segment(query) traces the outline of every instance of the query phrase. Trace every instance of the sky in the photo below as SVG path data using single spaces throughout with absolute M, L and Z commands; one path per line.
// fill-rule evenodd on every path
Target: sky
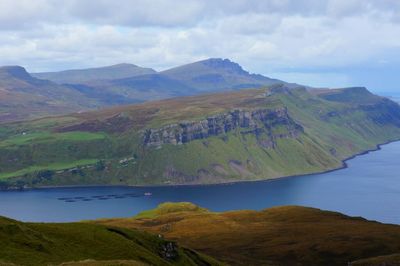
M 248 71 L 293 82 L 320 87 L 366 86 L 373 91 L 383 93 L 400 92 L 400 0 L 394 0 L 228 0 L 178 0 L 172 1 L 158 0 L 0 0 L 0 65 L 21 65 L 31 72 L 49 71 L 110 65 L 124 62 L 161 70 L 187 63 L 212 57 L 227 58 L 240 64 Z

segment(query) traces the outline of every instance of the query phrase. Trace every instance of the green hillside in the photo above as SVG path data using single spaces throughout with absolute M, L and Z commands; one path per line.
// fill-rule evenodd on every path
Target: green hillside
M 372 94 L 364 88 L 352 88 L 333 90 L 315 90 L 309 91 L 302 87 L 290 88 L 281 85 L 262 89 L 251 89 L 225 93 L 185 97 L 83 113 L 54 118 L 47 118 L 25 122 L 4 124 L 0 126 L 0 178 L 3 186 L 91 185 L 96 184 L 131 185 L 168 184 L 205 184 L 238 181 L 267 179 L 285 176 L 319 172 L 333 169 L 343 166 L 343 160 L 358 153 L 375 148 L 378 144 L 400 139 L 400 107 L 392 101 Z
M 63 263 L 62 265 L 222 265 L 214 260 L 189 249 L 179 247 L 175 243 L 163 239 L 157 236 L 135 230 L 123 229 L 114 227 L 79 223 L 50 224 L 40 223 L 24 223 L 9 219 L 0 217 L 0 265 L 11 263 L 18 265 L 57 265 Z

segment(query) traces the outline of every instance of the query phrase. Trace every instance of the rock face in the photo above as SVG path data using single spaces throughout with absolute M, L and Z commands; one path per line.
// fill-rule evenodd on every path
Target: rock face
M 203 61 L 202 60 L 202 64 L 211 68 L 218 69 L 223 69 L 228 72 L 230 73 L 243 74 L 247 75 L 250 73 L 246 71 L 245 71 L 240 65 L 227 59 L 214 58 L 210 58 L 210 59 Z
M 232 110 L 230 112 L 208 117 L 203 120 L 194 122 L 192 121 L 187 121 L 176 124 L 171 124 L 158 129 L 147 129 L 144 133 L 144 137 L 143 141 L 145 146 L 161 147 L 164 144 L 170 144 L 177 145 L 187 143 L 199 139 L 205 139 L 211 136 L 219 136 L 238 129 L 242 135 L 253 134 L 257 137 L 257 141 L 261 146 L 270 148 L 275 146 L 275 140 L 278 138 L 296 138 L 303 131 L 302 127 L 294 122 L 289 115 L 286 108 L 278 108 L 276 109 Z
M 178 250 L 178 246 L 173 242 L 166 242 L 162 244 L 161 244 L 159 253 L 162 258 L 168 260 L 174 260 L 178 259 L 179 255 Z

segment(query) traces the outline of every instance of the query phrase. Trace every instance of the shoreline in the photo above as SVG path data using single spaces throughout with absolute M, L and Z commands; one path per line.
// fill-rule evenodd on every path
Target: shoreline
M 107 187 L 145 188 L 166 187 L 179 187 L 183 186 L 187 187 L 208 186 L 235 185 L 236 184 L 254 182 L 267 182 L 282 179 L 292 178 L 305 176 L 320 175 L 330 173 L 336 171 L 342 170 L 348 168 L 348 161 L 353 159 L 359 156 L 365 155 L 369 153 L 381 150 L 383 146 L 396 142 L 400 142 L 400 139 L 397 139 L 384 142 L 376 145 L 375 148 L 366 150 L 355 154 L 346 158 L 341 160 L 342 166 L 333 169 L 325 170 L 318 172 L 299 174 L 284 176 L 276 177 L 267 179 L 245 180 L 231 181 L 227 182 L 204 184 L 182 184 L 160 185 L 115 185 L 111 184 L 97 185 L 72 185 L 50 186 L 46 186 L 26 188 L 20 188 L 0 189 L 0 192 L 15 191 L 26 191 L 30 190 L 51 189 L 76 188 L 84 188 Z

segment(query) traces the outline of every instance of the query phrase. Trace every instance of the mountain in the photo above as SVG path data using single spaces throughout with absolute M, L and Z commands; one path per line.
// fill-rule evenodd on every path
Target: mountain
M 154 235 L 136 230 L 123 229 L 114 227 L 80 223 L 59 223 L 55 224 L 37 223 L 25 223 L 5 218 L 0 216 L 0 265 L 39 265 L 89 265 L 94 266 L 105 265 L 133 265 L 137 266 L 154 265 L 222 265 L 215 260 L 189 249 L 178 246 L 175 242 L 169 241 Z
M 259 211 L 247 210 L 223 212 L 212 212 L 190 203 L 163 203 L 153 210 L 146 211 L 132 218 L 118 218 L 98 220 L 92 223 L 121 227 L 129 229 L 137 229 L 157 234 L 161 234 L 167 239 L 176 241 L 182 245 L 204 253 L 230 265 L 324 265 L 399 265 L 391 263 L 399 262 L 400 242 L 400 225 L 383 224 L 358 217 L 350 217 L 339 213 L 298 206 L 285 206 L 266 209 Z M 355 260 L 360 261 L 353 264 L 348 263 Z M 371 257 L 378 258 L 364 260 Z
M 241 88 L 260 87 L 284 82 L 259 75 L 251 74 L 245 71 L 237 64 L 225 59 L 208 59 L 157 73 L 154 69 L 140 67 L 132 64 L 121 64 L 105 67 L 76 70 L 68 70 L 57 72 L 36 73 L 28 74 L 24 68 L 17 66 L 0 67 L 0 74 L 0 122 L 19 120 L 26 120 L 46 116 L 50 116 L 117 105 L 129 104 L 175 97 L 201 94 L 207 92 L 229 91 Z
M 109 75 L 114 77 L 107 79 L 101 78 L 99 74 L 94 71 L 90 79 L 78 81 L 81 83 L 101 91 L 105 91 L 125 97 L 133 101 L 144 101 L 169 98 L 173 97 L 189 95 L 194 95 L 206 92 L 214 92 L 231 90 L 243 88 L 255 88 L 275 84 L 280 84 L 285 82 L 268 78 L 261 75 L 251 74 L 243 69 L 240 65 L 227 59 L 212 58 L 206 60 L 200 61 L 163 71 L 158 73 L 153 70 L 149 73 L 142 73 L 123 76 Z M 104 74 L 111 68 L 104 67 Z M 45 74 L 40 76 L 46 78 Z M 77 83 L 70 80 L 70 83 Z
M 149 74 L 153 74 L 157 72 L 150 68 L 144 68 L 131 64 L 121 63 L 123 64 L 119 64 L 110 66 L 95 68 L 84 69 L 68 70 L 56 72 L 32 73 L 32 76 L 37 77 L 35 78 L 50 80 L 57 83 L 62 84 L 84 84 L 96 80 L 106 80 L 119 79 L 142 75 Z
M 274 84 L 280 84 L 284 82 L 259 75 L 251 74 L 241 68 L 241 66 L 227 59 L 209 59 L 181 66 L 158 73 L 154 73 L 105 81 L 99 80 L 85 83 L 89 86 L 102 91 L 106 91 L 121 95 L 133 101 L 145 101 L 169 98 L 180 96 L 195 95 L 208 92 L 228 91 L 243 88 L 256 88 Z
M 159 73 L 160 74 L 179 81 L 187 85 L 188 86 L 200 91 L 216 91 L 237 89 L 244 88 L 255 88 L 274 84 L 285 83 L 282 81 L 268 78 L 261 75 L 251 74 L 243 69 L 239 64 L 233 62 L 228 59 L 212 58 L 206 60 L 200 61 L 170 69 Z
M 160 74 L 150 74 L 146 75 L 143 75 L 120 79 L 92 82 L 87 85 L 95 90 L 112 93 L 133 101 L 140 102 L 152 100 L 163 99 L 187 95 L 191 95 L 200 93 L 180 81 Z
M 177 98 L 67 115 L 55 118 L 46 118 L 23 122 L 0 125 L 0 178 L 4 187 L 28 187 L 70 185 L 151 185 L 206 184 L 268 179 L 287 176 L 322 172 L 343 167 L 345 159 L 368 150 L 375 149 L 378 144 L 400 139 L 400 106 L 391 100 L 374 95 L 364 88 L 348 88 L 332 90 L 309 90 L 303 87 L 289 88 L 285 85 L 276 85 L 261 89 L 252 89 Z
M 4 121 L 28 119 L 40 116 L 45 116 L 51 114 L 64 114 L 70 112 L 75 112 L 81 110 L 88 110 L 97 106 L 97 102 L 87 97 L 81 93 L 73 89 L 59 85 L 50 81 L 37 79 L 28 74 L 25 69 L 19 66 L 6 66 L 0 68 L 0 122 Z

